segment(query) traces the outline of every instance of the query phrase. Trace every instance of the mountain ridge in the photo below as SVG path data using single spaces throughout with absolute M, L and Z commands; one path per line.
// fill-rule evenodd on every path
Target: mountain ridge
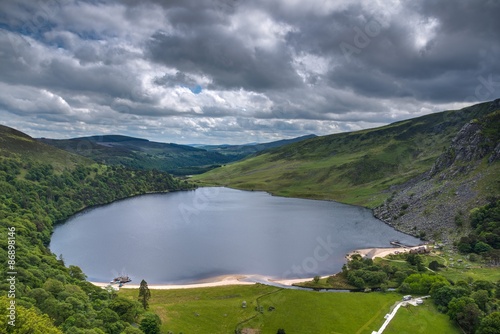
M 374 208 L 378 208 L 391 200 L 397 202 L 397 193 L 412 183 L 417 183 L 432 169 L 443 154 L 455 151 L 451 146 L 464 126 L 468 124 L 481 124 L 483 130 L 491 134 L 491 154 L 495 155 L 500 149 L 498 145 L 498 129 L 492 121 L 484 121 L 485 117 L 500 109 L 499 99 L 456 110 L 440 112 L 394 123 L 378 128 L 318 137 L 264 152 L 258 155 L 214 170 L 193 178 L 201 184 L 215 184 L 250 190 L 264 190 L 277 195 L 332 200 Z M 465 215 L 472 204 L 480 205 L 485 203 L 488 191 L 493 195 L 500 194 L 498 187 L 489 190 L 483 183 L 489 183 L 491 189 L 499 175 L 498 159 L 489 164 L 484 154 L 480 154 L 477 161 L 462 161 L 458 165 L 470 164 L 471 168 L 470 175 L 475 175 L 478 189 L 476 195 L 467 192 L 471 197 L 461 213 Z M 419 221 L 413 219 L 411 224 L 401 223 L 397 224 L 394 220 L 388 222 L 397 228 L 418 236 L 431 235 L 435 223 L 434 219 L 422 220 L 422 213 L 440 209 L 436 202 L 436 207 L 422 205 L 422 210 L 418 211 Z M 459 214 L 458 210 L 448 210 L 446 222 L 440 225 L 441 235 L 448 235 L 455 226 L 454 217 Z M 411 203 L 400 201 L 397 211 L 393 210 L 388 215 L 378 215 L 385 220 L 407 215 L 411 208 Z M 474 151 L 485 145 L 485 140 L 476 140 L 468 150 Z M 451 165 L 444 163 L 444 172 L 450 171 Z M 433 179 L 429 187 L 437 187 L 434 183 L 440 181 Z M 462 174 L 456 174 L 457 180 L 465 179 Z M 438 198 L 442 201 L 448 200 L 444 196 Z M 458 181 L 455 187 L 461 187 Z
M 297 138 L 255 145 L 208 145 L 201 147 L 197 147 L 172 143 L 166 143 L 151 141 L 146 139 L 119 135 L 97 135 L 67 139 L 58 139 L 38 138 L 40 142 L 89 158 L 100 163 L 124 166 L 139 169 L 156 169 L 177 175 L 196 174 L 212 169 L 223 164 L 235 161 L 264 150 L 309 138 L 311 135 Z

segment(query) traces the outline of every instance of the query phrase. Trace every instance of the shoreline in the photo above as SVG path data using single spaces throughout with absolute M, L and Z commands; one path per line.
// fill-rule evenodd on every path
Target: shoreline
M 363 258 L 366 257 L 373 259 L 378 258 L 383 258 L 387 256 L 392 255 L 411 252 L 409 251 L 413 250 L 417 250 L 423 247 L 428 250 L 427 246 L 423 245 L 417 245 L 419 246 L 405 247 L 394 247 L 378 248 L 376 247 L 372 248 L 360 249 L 350 252 L 345 256 L 348 261 L 353 255 L 358 254 L 362 256 Z
M 200 288 L 207 287 L 213 287 L 231 285 L 249 285 L 256 284 L 253 282 L 246 282 L 242 280 L 247 278 L 247 276 L 241 275 L 228 275 L 226 276 L 221 276 L 210 279 L 207 279 L 192 283 L 182 284 L 148 284 L 149 289 L 165 290 L 176 289 Z M 95 282 L 91 281 L 92 284 L 103 288 L 109 285 L 115 287 L 119 286 L 116 284 L 111 284 L 107 282 Z M 132 284 L 126 283 L 120 288 L 129 289 L 137 289 L 141 286 L 138 284 Z
M 312 281 L 314 277 L 306 278 L 284 279 L 270 277 L 259 275 L 242 275 L 235 274 L 231 275 L 224 275 L 200 280 L 192 283 L 176 284 L 148 284 L 148 288 L 154 290 L 164 290 L 187 289 L 213 287 L 236 285 L 253 285 L 258 283 L 288 287 L 294 286 L 294 284 Z M 414 249 L 418 249 L 425 246 L 420 245 L 411 247 L 377 247 L 353 250 L 344 256 L 347 262 L 353 255 L 358 254 L 364 258 L 367 257 L 372 259 L 379 258 L 383 258 L 389 255 L 396 254 L 407 253 Z M 104 288 L 110 285 L 119 290 L 117 283 L 112 285 L 107 282 L 97 282 L 89 281 L 94 285 Z M 129 289 L 138 289 L 140 284 L 130 284 L 126 283 L 120 288 Z M 336 275 L 337 273 L 320 277 L 325 278 Z
M 259 275 L 224 275 L 205 279 L 191 283 L 179 284 L 148 284 L 148 288 L 154 290 L 192 289 L 197 288 L 215 287 L 235 285 L 244 285 L 267 284 L 271 285 L 276 284 L 286 286 L 293 286 L 293 284 L 312 280 L 313 278 L 282 279 L 274 279 L 270 277 Z M 111 284 L 108 282 L 102 282 L 88 281 L 92 284 L 104 288 L 110 285 L 116 288 L 118 288 L 118 284 Z M 138 289 L 140 285 L 138 284 L 133 284 L 125 283 L 120 289 Z M 328 277 L 332 275 L 322 277 Z

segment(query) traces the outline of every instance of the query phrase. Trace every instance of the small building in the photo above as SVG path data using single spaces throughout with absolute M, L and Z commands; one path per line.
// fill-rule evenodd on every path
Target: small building
M 407 301 L 412 299 L 412 296 L 410 295 L 406 295 L 404 296 L 403 297 L 403 301 Z
M 421 246 L 416 248 L 410 249 L 410 254 L 422 254 L 429 253 L 429 251 L 426 246 Z

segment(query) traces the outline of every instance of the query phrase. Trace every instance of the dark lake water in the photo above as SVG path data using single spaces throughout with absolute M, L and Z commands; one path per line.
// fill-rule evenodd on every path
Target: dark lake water
M 82 268 L 90 280 L 106 282 L 121 274 L 128 274 L 136 284 L 143 278 L 149 283 L 187 283 L 222 275 L 236 274 L 261 275 L 277 278 L 301 278 L 338 273 L 343 265 L 346 253 L 356 249 L 372 247 L 390 247 L 389 241 L 398 240 L 409 245 L 417 245 L 419 240 L 399 232 L 373 217 L 371 211 L 360 207 L 346 205 L 334 202 L 276 197 L 263 192 L 253 192 L 214 187 L 191 191 L 139 196 L 85 211 L 72 217 L 65 223 L 55 228 L 49 248 L 57 255 L 62 254 L 66 265 L 74 264 Z

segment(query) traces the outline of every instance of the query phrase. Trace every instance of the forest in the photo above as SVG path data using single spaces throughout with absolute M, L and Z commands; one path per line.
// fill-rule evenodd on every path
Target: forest
M 114 292 L 101 289 L 86 281 L 86 276 L 78 266 L 65 266 L 64 259 L 51 253 L 47 246 L 54 226 L 63 222 L 72 215 L 86 208 L 141 194 L 192 189 L 192 185 L 185 181 L 177 179 L 166 173 L 153 170 L 134 170 L 122 167 L 80 163 L 56 168 L 49 163 L 14 153 L 2 152 L 0 159 L 0 220 L 1 240 L 0 257 L 7 259 L 1 272 L 0 333 L 60 333 L 91 334 L 114 333 L 144 333 L 140 329 L 130 325 L 149 316 L 139 303 L 116 296 Z

